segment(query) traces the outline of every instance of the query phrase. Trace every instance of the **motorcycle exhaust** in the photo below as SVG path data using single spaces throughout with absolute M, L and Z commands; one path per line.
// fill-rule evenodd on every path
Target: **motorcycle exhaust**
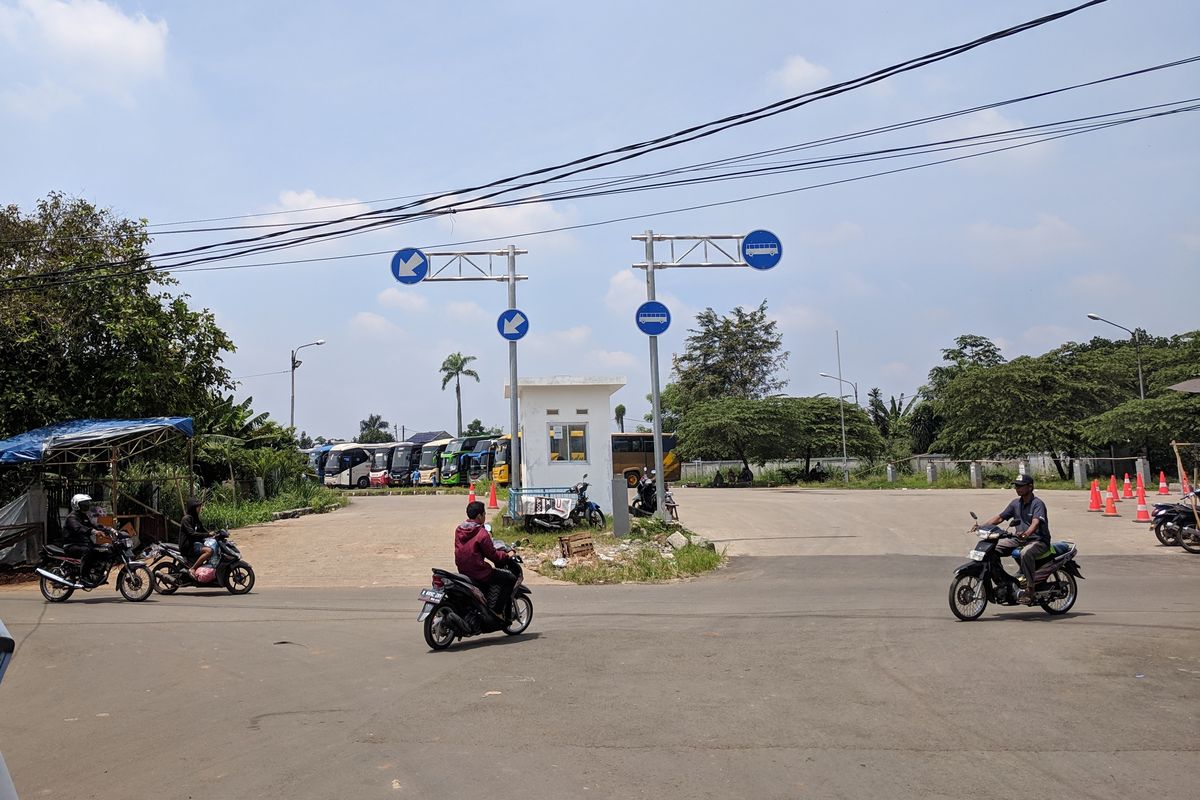
M 469 626 L 464 620 L 451 609 L 447 609 L 443 618 L 452 629 L 461 636 L 469 635 Z
M 34 571 L 40 575 L 64 586 L 72 588 L 78 588 L 75 584 L 61 577 L 39 567 Z

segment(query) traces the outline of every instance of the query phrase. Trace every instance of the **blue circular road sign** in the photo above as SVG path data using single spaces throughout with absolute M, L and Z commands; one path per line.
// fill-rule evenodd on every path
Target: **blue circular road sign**
M 763 270 L 771 269 L 779 263 L 782 255 L 782 247 L 780 239 L 774 234 L 765 230 L 756 230 L 747 234 L 742 240 L 741 253 L 743 261 L 752 268 Z
M 516 341 L 522 338 L 529 332 L 529 319 L 520 309 L 508 309 L 500 314 L 497 320 L 497 328 L 502 338 L 511 341 Z
M 668 329 L 671 317 L 669 310 L 664 304 L 656 301 L 647 301 L 638 307 L 635 317 L 637 327 L 644 333 L 651 336 L 661 335 Z
M 391 262 L 391 270 L 396 280 L 403 284 L 416 284 L 423 280 L 429 273 L 429 261 L 423 252 L 414 248 L 404 248 L 395 253 Z

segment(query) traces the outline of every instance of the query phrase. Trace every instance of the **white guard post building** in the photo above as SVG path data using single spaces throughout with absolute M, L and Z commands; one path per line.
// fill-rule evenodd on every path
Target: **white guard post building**
M 589 497 L 607 515 L 611 515 L 613 504 L 612 489 L 611 396 L 626 384 L 625 377 L 595 377 L 554 376 L 550 377 L 524 377 L 517 379 L 521 435 L 522 489 L 570 487 L 588 475 Z M 510 398 L 510 385 L 505 385 L 505 398 Z

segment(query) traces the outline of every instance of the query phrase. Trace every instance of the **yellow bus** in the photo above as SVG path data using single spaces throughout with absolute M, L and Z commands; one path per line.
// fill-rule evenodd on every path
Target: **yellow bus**
M 649 470 L 654 468 L 654 442 L 652 433 L 612 433 L 612 446 L 613 477 L 622 476 L 630 487 L 635 486 L 640 478 Z M 663 476 L 666 481 L 679 481 L 681 474 L 681 461 L 676 451 L 678 438 L 672 433 L 664 433 L 662 437 L 663 443 Z

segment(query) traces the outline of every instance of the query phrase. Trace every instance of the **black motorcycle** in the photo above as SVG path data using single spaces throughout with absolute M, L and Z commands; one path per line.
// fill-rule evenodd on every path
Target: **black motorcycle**
M 636 496 L 628 508 L 632 516 L 639 517 L 646 517 L 653 516 L 658 508 L 656 484 L 654 475 L 648 474 L 640 478 L 636 486 Z M 664 481 L 664 505 L 673 520 L 678 521 L 678 506 L 668 486 Z
M 1198 496 L 1195 490 L 1183 496 L 1180 502 L 1172 503 L 1155 503 L 1151 516 L 1155 537 L 1165 546 L 1182 546 L 1190 552 L 1200 553 L 1200 543 L 1197 539 L 1195 518 L 1190 500 Z
M 442 650 L 449 647 L 454 640 L 503 630 L 507 635 L 519 635 L 527 629 L 532 619 L 533 609 L 529 588 L 523 584 L 523 559 L 515 552 L 516 544 L 511 547 L 499 540 L 493 540 L 494 548 L 511 553 L 496 569 L 506 570 L 516 577 L 512 596 L 502 599 L 502 610 L 499 614 L 489 606 L 483 589 L 468 577 L 462 574 L 434 568 L 431 587 L 422 589 L 419 598 L 424 604 L 417 620 L 423 622 L 424 639 L 432 650 Z
M 964 621 L 974 620 L 981 616 L 989 601 L 1001 605 L 1019 605 L 1017 597 L 1021 587 L 1017 576 L 1006 571 L 1001 560 L 1008 555 L 1016 560 L 1019 568 L 1020 543 L 998 526 L 979 525 L 968 532 L 978 532 L 979 541 L 968 554 L 971 560 L 957 568 L 949 590 L 949 605 L 955 616 Z M 1034 576 L 1034 601 L 1050 614 L 1059 615 L 1068 612 L 1076 601 L 1078 592 L 1076 579 L 1083 579 L 1076 561 L 1077 549 L 1072 542 L 1054 542 L 1048 552 L 1036 561 Z M 979 519 L 972 511 L 971 518 Z
M 572 486 L 568 491 L 576 496 L 574 504 L 568 509 L 551 497 L 544 498 L 545 502 L 539 505 L 534 497 L 535 504 L 530 512 L 523 515 L 525 529 L 530 532 L 540 529 L 559 530 L 586 525 L 598 529 L 603 529 L 606 523 L 604 515 L 599 506 L 588 498 L 587 493 L 590 484 L 584 480 Z M 583 477 L 588 477 L 586 472 Z
M 93 548 L 86 573 L 81 574 L 82 559 L 68 553 L 62 546 L 47 544 L 40 550 L 41 560 L 36 572 L 40 576 L 39 587 L 45 599 L 50 602 L 64 602 L 78 589 L 89 591 L 107 583 L 113 567 L 118 566 L 115 585 L 125 599 L 132 602 L 144 601 L 153 592 L 154 582 L 149 569 L 134 553 L 132 539 L 123 531 L 110 528 L 104 532 L 111 542 L 98 544 Z
M 152 549 L 152 555 L 157 557 L 152 569 L 155 590 L 167 596 L 184 587 L 210 588 L 223 587 L 232 594 L 238 595 L 250 592 L 256 582 L 253 567 L 243 560 L 239 549 L 228 537 L 228 531 L 222 530 L 212 535 L 217 542 L 215 578 L 212 582 L 200 582 L 190 573 L 190 567 L 195 561 L 194 557 L 185 557 L 175 543 L 159 543 Z

